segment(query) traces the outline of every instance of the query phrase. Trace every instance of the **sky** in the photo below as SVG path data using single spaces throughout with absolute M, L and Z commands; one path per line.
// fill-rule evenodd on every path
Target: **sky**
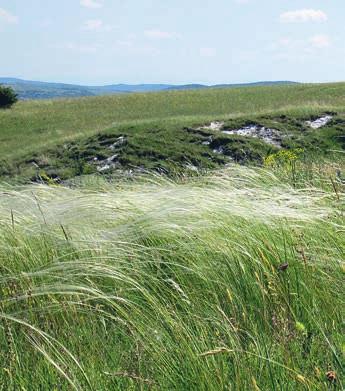
M 305 82 L 345 81 L 345 0 L 339 0 L 6 0 L 0 0 L 0 77 L 16 77 L 26 79 L 92 85 L 123 83 L 169 83 L 174 84 L 197 83 L 213 84 L 220 83 L 237 83 L 267 80 L 289 80 Z

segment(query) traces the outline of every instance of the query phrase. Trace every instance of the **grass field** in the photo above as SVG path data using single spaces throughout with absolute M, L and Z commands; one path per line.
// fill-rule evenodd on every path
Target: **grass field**
M 289 111 L 298 114 L 308 114 L 328 110 L 343 111 L 345 103 L 345 82 L 336 84 L 265 87 L 233 89 L 218 89 L 202 91 L 198 90 L 126 95 L 65 100 L 53 100 L 20 102 L 12 111 L 0 111 L 1 137 L 1 147 L 0 152 L 4 157 L 20 155 L 76 138 L 95 134 L 102 131 L 115 128 L 120 125 L 128 125 L 144 124 L 152 122 L 173 123 L 183 126 L 197 122 L 226 118 L 266 114 L 270 112 Z
M 3 159 L 0 193 L 0 358 L 0 390 L 285 390 L 343 390 L 345 353 L 344 322 L 345 226 L 344 144 L 345 84 L 227 90 L 194 91 L 43 102 L 22 102 L 12 110 L 0 112 L 0 146 Z M 291 135 L 279 150 L 256 139 L 223 135 L 197 127 L 215 120 L 223 120 L 225 129 L 255 121 Z M 142 166 L 146 171 L 130 177 L 121 169 L 107 175 L 87 175 L 85 162 L 89 156 L 101 156 L 120 136 L 127 141 L 116 150 L 123 162 L 120 167 Z M 333 121 L 319 130 L 308 130 L 302 122 L 328 112 L 333 112 Z M 42 183 L 26 183 L 32 176 L 32 161 L 38 166 Z M 158 167 L 176 168 L 176 176 L 158 175 Z M 66 177 L 61 185 L 53 181 L 53 168 Z M 216 154 L 211 149 L 221 145 L 225 154 Z M 211 136 L 214 146 L 201 144 Z M 13 175 L 21 177 L 20 183 L 12 182 Z
M 345 95 L 345 84 L 338 84 L 245 88 L 240 89 L 170 92 L 63 100 L 21 102 L 12 110 L 0 110 L 0 153 L 2 165 L 0 175 L 36 180 L 38 176 L 66 179 L 77 175 L 95 172 L 95 166 L 88 163 L 94 155 L 104 159 L 110 155 L 99 142 L 100 138 L 125 136 L 127 142 L 118 152 L 120 166 L 124 168 L 141 167 L 147 169 L 161 169 L 165 171 L 173 171 L 178 167 L 192 164 L 200 168 L 216 168 L 229 160 L 212 152 L 216 147 L 223 145 L 232 159 L 241 162 L 246 160 L 260 162 L 269 154 L 276 151 L 265 143 L 237 136 L 226 136 L 209 132 L 187 132 L 185 128 L 194 128 L 216 119 L 227 121 L 229 125 L 240 125 L 249 121 L 276 126 L 280 131 L 293 135 L 293 139 L 286 143 L 285 148 L 304 148 L 324 155 L 344 144 L 344 138 L 340 138 L 343 132 Z M 329 111 L 337 113 L 333 126 L 318 132 L 312 132 L 302 126 L 304 121 Z M 201 144 L 211 135 L 214 141 L 210 148 Z M 288 116 L 289 121 L 285 122 L 279 117 L 283 114 Z M 296 126 L 296 120 L 301 122 Z M 44 172 L 38 172 L 38 167 Z

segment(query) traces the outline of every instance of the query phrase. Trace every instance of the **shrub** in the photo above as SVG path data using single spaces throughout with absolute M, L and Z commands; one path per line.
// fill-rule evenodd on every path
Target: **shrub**
M 13 104 L 17 102 L 17 95 L 13 89 L 13 88 L 10 87 L 0 86 L 0 108 L 8 108 L 12 106 Z

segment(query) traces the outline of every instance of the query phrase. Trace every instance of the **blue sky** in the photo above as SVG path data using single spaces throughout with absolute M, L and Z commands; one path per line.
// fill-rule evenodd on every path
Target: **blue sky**
M 155 83 L 162 82 L 179 84 L 197 82 L 209 84 L 246 82 L 264 80 L 292 80 L 310 82 L 336 81 L 345 80 L 345 0 L 135 0 L 0 0 L 0 76 L 20 77 L 28 79 L 88 84 L 133 83 Z

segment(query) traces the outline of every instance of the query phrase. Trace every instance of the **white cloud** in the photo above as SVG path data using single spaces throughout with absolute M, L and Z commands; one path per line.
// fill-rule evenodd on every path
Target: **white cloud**
M 13 24 L 18 23 L 18 17 L 14 15 L 2 8 L 0 8 L 0 21 L 2 20 L 6 22 L 6 23 Z
M 103 6 L 103 4 L 101 2 L 93 0 L 80 0 L 80 5 L 84 7 L 93 9 L 102 8 Z
M 321 35 L 316 35 L 312 37 L 311 37 L 309 41 L 312 47 L 315 48 L 319 49 L 326 48 L 330 46 L 331 46 L 331 41 L 329 36 L 320 34 Z
M 300 9 L 302 10 L 290 11 L 281 14 L 280 17 L 280 21 L 284 23 L 288 23 L 309 22 L 320 22 L 328 20 L 327 14 L 320 10 L 308 9 Z
M 167 39 L 178 38 L 179 36 L 180 35 L 173 32 L 170 32 L 158 30 L 152 29 L 154 30 L 148 30 L 144 31 L 144 35 L 149 38 L 156 39 Z
M 214 48 L 206 47 L 202 47 L 204 48 L 200 48 L 199 52 L 201 57 L 215 57 L 216 55 L 216 49 Z

